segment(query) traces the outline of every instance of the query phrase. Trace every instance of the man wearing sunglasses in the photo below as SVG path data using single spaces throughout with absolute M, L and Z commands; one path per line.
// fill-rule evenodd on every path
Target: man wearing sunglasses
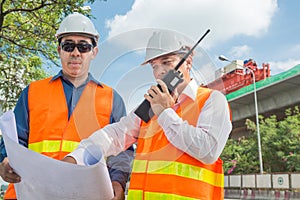
M 22 92 L 14 111 L 16 120 L 19 143 L 32 150 L 55 159 L 61 159 L 74 150 L 82 139 L 86 138 L 95 131 L 104 126 L 118 121 L 126 112 L 123 100 L 115 90 L 97 81 L 89 72 L 90 62 L 94 59 L 98 52 L 97 44 L 99 35 L 90 19 L 79 13 L 73 13 L 66 17 L 62 22 L 57 32 L 56 36 L 58 40 L 58 51 L 61 61 L 62 69 L 56 76 L 33 82 Z M 130 169 L 130 164 L 133 158 L 133 149 L 131 146 L 127 151 L 116 156 L 108 157 L 107 164 L 111 179 L 115 195 L 114 199 L 124 199 L 124 192 Z M 4 181 L 11 183 L 18 183 L 22 179 L 13 170 L 10 166 L 7 157 L 3 141 L 1 139 L 0 150 L 0 158 L 2 162 L 0 165 L 0 174 Z M 13 184 L 10 184 L 5 195 L 5 199 L 17 199 L 13 186 Z

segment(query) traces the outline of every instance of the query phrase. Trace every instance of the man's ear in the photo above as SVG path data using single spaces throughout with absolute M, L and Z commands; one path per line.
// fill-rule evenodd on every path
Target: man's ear
M 192 60 L 193 62 L 192 56 L 189 56 L 186 60 L 187 66 L 189 71 L 192 67 Z
M 57 48 L 58 53 L 59 55 L 61 51 L 61 47 L 59 45 Z
M 93 60 L 95 58 L 98 53 L 98 49 L 99 51 L 98 47 L 94 47 L 92 51 L 93 56 Z

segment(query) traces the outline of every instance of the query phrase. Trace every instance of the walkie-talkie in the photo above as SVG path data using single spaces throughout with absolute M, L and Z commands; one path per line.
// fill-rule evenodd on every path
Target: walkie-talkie
M 188 57 L 193 51 L 196 47 L 202 40 L 210 31 L 210 29 L 209 28 L 206 32 L 198 41 L 185 55 L 179 62 L 174 69 L 170 70 L 169 71 L 163 78 L 162 81 L 167 85 L 169 93 L 171 94 L 175 89 L 179 83 L 183 82 L 182 75 L 179 71 L 177 71 L 179 68 L 185 61 Z M 134 113 L 138 116 L 145 122 L 147 123 L 154 115 L 153 110 L 152 112 L 151 106 L 149 101 L 145 99 L 135 111 Z M 158 84 L 159 89 L 162 91 L 162 89 L 160 85 Z

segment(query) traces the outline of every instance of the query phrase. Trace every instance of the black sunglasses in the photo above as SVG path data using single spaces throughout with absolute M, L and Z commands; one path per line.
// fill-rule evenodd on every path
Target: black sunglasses
M 76 46 L 77 48 L 80 53 L 84 53 L 89 52 L 92 50 L 93 46 L 92 44 L 84 43 L 78 43 L 78 44 L 71 42 L 66 41 L 61 43 L 61 47 L 64 51 L 69 52 L 73 52 Z

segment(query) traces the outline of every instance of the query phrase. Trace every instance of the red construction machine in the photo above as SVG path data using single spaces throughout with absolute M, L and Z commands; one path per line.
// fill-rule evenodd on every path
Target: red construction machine
M 270 77 L 270 65 L 264 63 L 262 64 L 262 68 L 258 68 L 258 67 L 255 61 L 251 59 L 243 61 L 241 60 L 236 60 L 225 66 L 225 67 L 221 68 L 215 72 L 215 76 L 216 78 L 213 82 L 209 83 L 206 87 L 218 90 L 224 93 L 224 94 L 228 94 L 248 85 L 252 84 L 253 82 L 252 74 L 250 70 L 252 70 L 255 76 L 255 82 L 257 82 L 264 79 L 268 77 Z

